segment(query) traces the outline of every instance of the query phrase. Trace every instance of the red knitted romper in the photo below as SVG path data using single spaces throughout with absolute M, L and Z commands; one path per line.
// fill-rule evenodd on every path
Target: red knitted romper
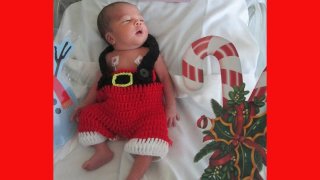
M 107 75 L 107 67 L 105 59 L 107 53 L 113 50 L 112 46 L 107 47 L 101 54 L 99 59 L 101 71 L 103 75 L 98 84 L 97 103 L 88 106 L 82 109 L 79 115 L 79 122 L 78 126 L 79 136 L 79 141 L 84 145 L 93 145 L 103 142 L 107 139 L 115 139 L 118 137 L 123 137 L 129 139 L 125 146 L 125 151 L 132 154 L 147 155 L 163 157 L 167 154 L 171 141 L 168 136 L 168 131 L 166 121 L 166 117 L 163 104 L 163 87 L 156 74 L 153 68 L 155 62 L 159 54 L 158 44 L 150 34 L 144 46 L 149 47 L 149 51 L 138 66 L 136 72 L 124 71 L 118 71 L 111 73 L 112 75 Z

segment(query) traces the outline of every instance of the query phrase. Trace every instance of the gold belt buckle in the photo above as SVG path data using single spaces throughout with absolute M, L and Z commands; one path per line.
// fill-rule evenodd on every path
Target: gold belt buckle
M 114 74 L 112 78 L 112 82 L 113 86 L 122 87 L 127 87 L 132 85 L 133 83 L 133 74 L 129 72 L 121 72 L 123 73 L 118 73 Z M 120 76 L 129 76 L 129 82 L 128 82 L 124 84 L 118 84 L 116 81 L 116 79 Z

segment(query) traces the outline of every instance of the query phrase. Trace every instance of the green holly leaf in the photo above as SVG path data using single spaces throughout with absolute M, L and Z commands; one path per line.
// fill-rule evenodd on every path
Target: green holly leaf
M 228 94 L 231 100 L 234 100 L 235 96 L 235 92 L 231 91 L 228 93 Z
M 266 136 L 260 136 L 255 139 L 255 143 L 258 144 L 265 149 L 266 149 Z M 266 162 L 257 151 L 255 151 L 255 155 L 259 156 L 261 158 L 261 162 L 262 164 L 260 165 L 264 164 L 266 166 L 267 165 Z M 259 170 L 261 170 L 260 168 Z
M 265 100 L 266 96 L 264 95 L 257 97 L 254 98 L 261 102 Z
M 228 115 L 227 122 L 230 123 L 234 122 L 235 117 L 233 115 L 230 115 L 229 117 Z
M 259 107 L 263 107 L 265 104 L 264 99 L 265 101 L 265 95 L 263 95 L 259 97 L 255 97 L 253 101 L 254 105 Z
M 226 180 L 227 178 L 227 173 L 224 172 L 221 177 L 222 180 Z
M 250 178 L 252 170 L 255 168 L 252 163 L 251 155 L 253 152 L 253 150 L 242 144 L 239 144 L 239 145 L 236 150 L 238 154 L 238 163 L 237 163 L 240 169 L 240 178 L 242 179 L 249 176 Z
M 263 102 L 254 102 L 255 105 L 259 107 L 262 107 L 266 104 Z
M 254 137 L 259 133 L 263 134 L 266 128 L 266 114 L 263 115 L 252 119 L 252 123 L 249 127 L 245 127 L 245 136 L 248 137 L 254 138 Z
M 213 141 L 211 142 L 206 145 L 196 154 L 194 158 L 194 162 L 197 162 L 205 156 L 212 152 L 216 150 L 220 147 L 222 142 Z
M 233 87 L 234 91 L 230 91 L 228 94 L 230 98 L 230 100 L 228 100 L 228 104 L 232 106 L 234 104 L 238 104 L 238 105 L 244 102 L 245 100 L 245 93 L 247 93 L 240 88 L 242 87 L 237 87 L 235 86 Z
M 241 96 L 240 97 L 238 102 L 240 102 L 237 104 L 240 104 L 245 101 L 245 96 L 243 95 Z
M 213 111 L 216 116 L 217 117 L 223 116 L 222 115 L 223 108 L 222 107 L 216 100 L 212 99 L 211 100 L 211 104 Z
M 204 135 L 211 135 L 212 133 L 208 130 L 206 130 L 202 132 Z
M 209 167 L 205 169 L 203 174 L 202 175 L 200 179 L 203 180 L 216 180 L 214 173 L 214 170 Z
M 230 106 L 234 106 L 235 104 L 236 103 L 232 100 L 228 100 L 227 104 Z
M 260 136 L 256 138 L 254 142 L 258 144 L 264 148 L 266 149 L 266 135 L 262 136 Z
M 239 88 L 243 93 L 245 87 L 245 83 L 242 83 Z
M 261 171 L 262 170 L 263 160 L 260 154 L 256 151 L 254 153 L 254 160 L 258 170 Z
M 211 180 L 209 178 L 210 174 L 205 173 L 201 176 L 201 180 Z
M 222 139 L 226 141 L 229 141 L 233 139 L 233 136 L 231 132 L 231 124 L 228 124 L 224 123 L 222 119 L 216 119 L 213 124 L 213 131 L 214 131 L 216 136 L 215 140 L 219 140 L 219 139 L 221 140 Z

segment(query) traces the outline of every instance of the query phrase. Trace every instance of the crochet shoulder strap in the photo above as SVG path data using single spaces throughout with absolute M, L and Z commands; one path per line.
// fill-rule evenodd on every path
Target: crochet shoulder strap
M 142 68 L 149 69 L 147 70 L 152 70 L 157 59 L 160 53 L 158 44 L 156 40 L 153 36 L 149 34 L 147 39 L 143 46 L 144 47 L 148 47 L 149 49 L 148 53 L 146 54 L 140 64 L 137 69 L 138 71 Z
M 106 76 L 111 74 L 112 70 L 110 67 L 108 67 L 106 60 L 106 55 L 110 52 L 114 50 L 113 46 L 109 46 L 107 47 L 100 53 L 99 60 L 99 64 L 100 70 L 103 76 Z

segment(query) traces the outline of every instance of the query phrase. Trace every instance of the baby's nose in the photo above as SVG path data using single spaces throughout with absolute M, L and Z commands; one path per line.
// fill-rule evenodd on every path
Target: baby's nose
M 134 25 L 137 26 L 139 26 L 143 23 L 138 19 L 136 20 L 135 21 Z

